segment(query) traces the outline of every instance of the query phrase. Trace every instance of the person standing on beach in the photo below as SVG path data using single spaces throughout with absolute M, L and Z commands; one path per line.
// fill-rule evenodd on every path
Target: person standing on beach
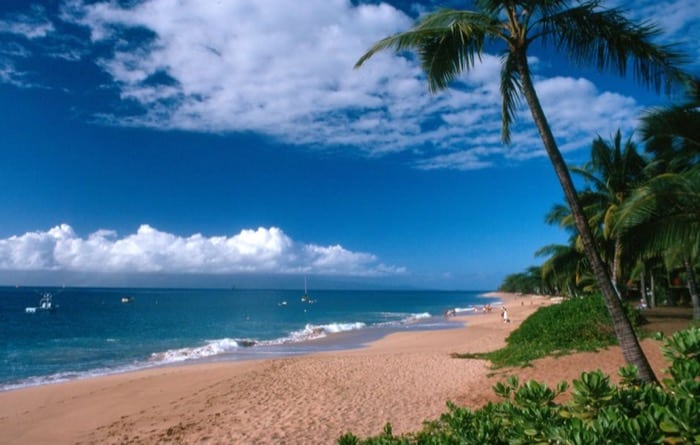
M 511 322 L 510 321 L 508 317 L 508 313 L 507 310 L 505 306 L 503 306 L 502 309 L 502 313 L 501 313 L 503 320 L 504 324 L 505 323 Z

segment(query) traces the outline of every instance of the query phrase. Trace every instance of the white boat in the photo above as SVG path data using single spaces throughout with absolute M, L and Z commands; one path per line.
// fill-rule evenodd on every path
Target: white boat
M 304 293 L 301 298 L 302 303 L 303 302 L 307 302 L 308 301 L 307 284 L 306 275 L 304 278 Z
M 53 304 L 52 298 L 52 294 L 48 292 L 44 292 L 42 296 L 37 307 L 26 307 L 25 310 L 26 313 L 47 312 L 51 312 L 55 310 L 58 306 Z
M 132 303 L 134 301 L 134 297 L 130 296 L 126 297 L 122 297 L 121 299 L 121 303 L 126 303 L 124 304 Z
M 310 298 L 309 298 L 307 290 L 307 281 L 305 276 L 304 281 L 304 293 L 301 298 L 301 301 L 304 302 L 311 304 L 315 303 L 317 301 Z

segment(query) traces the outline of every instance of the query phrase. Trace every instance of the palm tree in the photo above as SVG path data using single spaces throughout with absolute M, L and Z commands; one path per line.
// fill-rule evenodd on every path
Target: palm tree
M 577 191 L 578 199 L 582 207 L 585 214 L 599 253 L 603 262 L 607 265 L 612 263 L 611 259 L 614 256 L 613 251 L 614 250 L 604 236 L 604 219 L 605 215 L 601 208 L 600 197 L 588 189 L 583 191 Z M 571 208 L 565 204 L 555 204 L 550 211 L 545 217 L 545 223 L 552 225 L 556 225 L 568 232 L 570 235 L 569 243 L 571 248 L 580 252 L 583 258 L 585 258 L 583 247 L 582 239 L 577 230 Z M 587 268 L 587 270 L 581 269 L 580 277 L 583 277 L 583 271 L 588 277 L 592 273 L 587 261 L 580 263 Z M 592 292 L 597 290 L 596 286 L 593 286 Z M 586 288 L 591 288 L 590 283 Z M 613 270 L 609 266 L 608 269 Z
M 547 291 L 546 290 L 542 278 L 542 270 L 538 267 L 534 266 L 527 269 L 526 272 L 507 275 L 499 288 L 499 290 L 506 292 L 513 292 L 529 294 L 541 294 Z
M 657 162 L 657 172 L 679 172 L 692 167 L 700 161 L 700 79 L 693 79 L 688 81 L 686 103 L 659 109 L 653 109 L 642 118 L 641 135 L 646 144 L 646 151 L 652 154 Z
M 685 270 L 687 283 L 693 306 L 693 320 L 700 320 L 700 301 L 695 273 L 695 263 L 700 257 L 700 165 L 679 173 L 664 173 L 653 178 L 636 190 L 621 209 L 615 231 L 635 233 L 637 246 L 650 255 L 663 255 L 681 265 Z
M 700 320 L 700 300 L 693 261 L 700 258 L 700 149 L 700 79 L 690 79 L 687 83 L 687 99 L 685 103 L 651 111 L 642 118 L 641 132 L 648 152 L 655 156 L 649 168 L 656 170 L 656 175 L 636 191 L 633 198 L 626 206 L 618 231 L 628 231 L 632 227 L 632 233 L 642 233 L 639 244 L 649 255 L 662 255 L 667 258 L 678 258 L 686 273 L 686 279 L 693 306 L 693 319 Z
M 377 42 L 356 63 L 357 68 L 379 51 L 392 49 L 398 52 L 411 49 L 416 51 L 428 81 L 428 88 L 432 92 L 444 89 L 462 72 L 471 70 L 480 58 L 486 43 L 500 44 L 504 52 L 501 60 L 502 138 L 507 144 L 510 140 L 510 126 L 516 114 L 520 95 L 524 96 L 544 145 L 571 209 L 588 258 L 602 292 L 626 361 L 637 366 L 641 380 L 653 382 L 656 378 L 641 348 L 630 323 L 610 281 L 608 273 L 598 253 L 569 172 L 557 145 L 534 87 L 527 58 L 528 50 L 535 41 L 551 45 L 562 51 L 576 63 L 591 64 L 601 70 L 612 70 L 624 76 L 629 65 L 635 77 L 643 84 L 660 90 L 663 85 L 668 89 L 672 82 L 683 75 L 677 67 L 683 58 L 670 47 L 656 45 L 651 41 L 659 32 L 653 25 L 632 23 L 619 9 L 599 9 L 599 1 L 591 0 L 571 6 L 564 0 L 476 0 L 476 10 L 461 10 L 443 9 L 424 16 L 411 30 L 391 36 Z
M 618 129 L 610 144 L 598 136 L 592 143 L 590 160 L 582 167 L 573 167 L 572 171 L 582 176 L 591 188 L 584 192 L 594 204 L 594 219 L 600 227 L 603 239 L 608 240 L 612 250 L 612 261 L 608 260 L 613 285 L 619 294 L 622 280 L 623 238 L 622 232 L 613 232 L 614 220 L 616 213 L 620 206 L 635 188 L 643 182 L 646 162 L 638 152 L 630 137 L 625 143 L 623 148 L 621 133 Z
M 541 248 L 535 253 L 535 256 L 550 256 L 541 266 L 542 280 L 558 290 L 558 294 L 563 295 L 567 295 L 573 298 L 578 297 L 581 289 L 585 281 L 587 266 L 585 258 L 580 250 L 576 248 L 573 242 L 568 245 L 548 245 Z

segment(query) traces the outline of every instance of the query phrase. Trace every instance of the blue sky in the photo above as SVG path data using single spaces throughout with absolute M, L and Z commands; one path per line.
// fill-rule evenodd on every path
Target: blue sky
M 300 2 L 241 0 L 44 1 L 4 0 L 0 5 L 0 284 L 103 285 L 299 286 L 305 274 L 320 287 L 407 287 L 453 289 L 493 289 L 509 274 L 541 262 L 532 254 L 545 244 L 565 242 L 567 234 L 544 223 L 545 212 L 564 199 L 526 110 L 522 109 L 509 147 L 500 144 L 499 55 L 486 53 L 481 64 L 444 93 L 429 95 L 423 76 L 412 60 L 387 53 L 377 55 L 357 71 L 351 67 L 375 40 L 410 27 L 418 15 L 446 2 L 306 0 Z M 618 128 L 630 135 L 643 109 L 670 100 L 636 87 L 634 83 L 575 67 L 553 54 L 534 50 L 531 60 L 538 92 L 567 162 L 579 165 L 586 160 L 590 143 L 597 134 L 607 137 Z M 679 42 L 694 62 L 698 59 L 700 15 L 695 0 L 633 2 L 633 18 L 655 18 L 667 32 L 662 42 Z M 697 61 L 688 67 L 697 74 Z

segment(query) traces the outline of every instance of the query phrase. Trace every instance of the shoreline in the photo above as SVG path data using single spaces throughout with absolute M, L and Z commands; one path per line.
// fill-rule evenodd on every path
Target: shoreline
M 308 325 L 283 337 L 266 340 L 243 340 L 233 339 L 239 346 L 232 350 L 206 354 L 212 344 L 225 343 L 232 339 L 211 340 L 206 344 L 190 346 L 152 353 L 150 358 L 145 358 L 101 368 L 62 371 L 41 376 L 28 377 L 22 380 L 0 383 L 0 393 L 39 386 L 50 385 L 153 369 L 201 364 L 250 361 L 301 356 L 323 352 L 336 352 L 364 348 L 369 344 L 395 332 L 437 330 L 458 328 L 460 323 L 437 314 L 413 313 L 404 319 L 378 324 L 367 324 L 360 322 L 332 322 L 328 324 Z M 461 315 L 469 315 L 477 313 L 476 306 L 461 307 Z M 200 351 L 206 352 L 200 356 Z
M 463 326 L 445 330 L 393 332 L 359 349 L 319 352 L 307 355 L 259 360 L 178 365 L 27 388 L 0 393 L 0 436 L 7 445 L 16 444 L 218 443 L 295 444 L 333 443 L 344 433 L 350 431 L 359 436 L 376 435 L 390 421 L 396 434 L 419 430 L 424 420 L 435 419 L 446 410 L 447 401 L 476 408 L 497 398 L 490 387 L 511 371 L 505 370 L 494 373 L 485 361 L 450 358 L 452 352 L 487 352 L 503 346 L 507 335 L 541 305 L 551 304 L 548 299 L 499 293 L 498 298 L 507 306 L 512 323 L 503 323 L 498 311 L 453 317 Z M 553 359 L 543 359 L 544 364 L 513 371 L 518 375 L 541 380 L 577 377 L 582 370 L 599 368 L 614 373 L 623 360 L 618 347 L 580 358 L 579 354 Z M 646 345 L 658 349 L 658 344 Z
M 0 392 L 0 435 L 7 444 L 35 443 L 156 443 L 167 442 L 194 443 L 332 443 L 347 430 L 366 436 L 379 432 L 386 422 L 391 422 L 396 433 L 420 429 L 423 420 L 437 417 L 444 411 L 446 401 L 458 398 L 460 390 L 480 383 L 489 371 L 483 362 L 451 359 L 449 354 L 470 349 L 484 351 L 500 347 L 506 337 L 536 306 L 512 306 L 513 323 L 502 323 L 497 312 L 450 317 L 463 324 L 453 329 L 392 332 L 358 349 L 318 352 L 308 355 L 260 360 L 181 364 Z M 511 295 L 498 296 L 507 305 Z M 484 402 L 477 394 L 473 403 Z

